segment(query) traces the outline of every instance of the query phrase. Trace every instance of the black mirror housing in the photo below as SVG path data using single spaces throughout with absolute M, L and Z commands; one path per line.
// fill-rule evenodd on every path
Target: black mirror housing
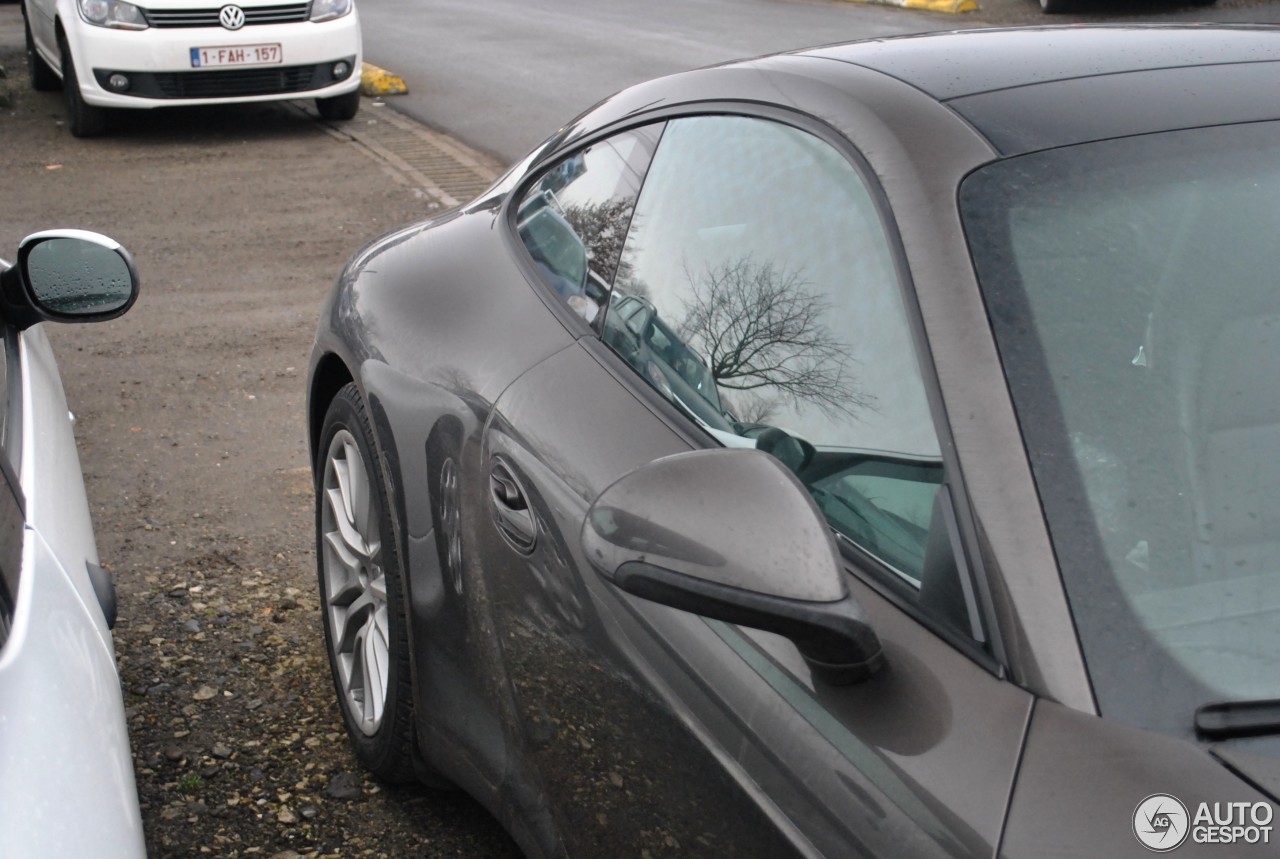
M 816 602 L 790 599 L 737 589 L 637 561 L 624 564 L 617 570 L 612 580 L 621 590 L 655 602 L 726 622 L 779 634 L 793 641 L 816 677 L 832 685 L 847 685 L 863 681 L 880 669 L 884 662 L 882 646 L 857 602 L 849 595 L 832 602 Z

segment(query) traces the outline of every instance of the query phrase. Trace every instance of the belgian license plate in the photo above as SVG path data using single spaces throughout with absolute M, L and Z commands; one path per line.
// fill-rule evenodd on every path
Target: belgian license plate
M 198 68 L 252 65 L 279 64 L 283 61 L 281 43 L 248 45 L 203 47 L 190 48 L 191 68 Z

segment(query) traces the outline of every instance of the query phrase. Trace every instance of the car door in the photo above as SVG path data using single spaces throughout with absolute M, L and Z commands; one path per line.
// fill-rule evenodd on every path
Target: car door
M 661 136 L 637 197 L 627 207 L 626 239 L 607 279 L 611 291 L 595 333 L 532 369 L 503 393 L 485 435 L 494 527 L 505 537 L 486 550 L 504 659 L 518 703 L 525 745 L 571 854 L 600 855 L 601 851 L 916 856 L 991 856 L 996 848 L 1030 706 L 1029 694 L 999 678 L 951 499 L 963 488 L 929 395 L 928 351 L 918 342 L 889 224 L 869 169 L 844 143 L 793 114 L 749 116 L 728 109 L 717 115 L 676 117 L 649 130 Z M 623 594 L 592 571 L 579 539 L 591 501 L 620 476 L 661 456 L 716 445 L 754 447 L 773 453 L 795 473 L 829 523 L 839 546 L 849 589 L 863 605 L 884 646 L 886 667 L 866 682 L 838 687 L 816 677 L 790 641 L 775 635 L 711 620 Z M 740 504 L 767 505 L 769 500 L 722 497 L 725 518 Z M 536 194 L 536 183 L 516 192 L 523 201 Z

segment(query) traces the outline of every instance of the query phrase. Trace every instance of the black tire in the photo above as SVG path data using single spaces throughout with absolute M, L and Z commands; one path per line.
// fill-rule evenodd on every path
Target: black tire
M 1070 0 L 1039 0 L 1042 11 L 1046 14 L 1061 14 L 1074 11 L 1076 4 Z
M 327 98 L 319 98 L 315 100 L 317 110 L 322 119 L 332 121 L 344 121 L 352 119 L 357 113 L 360 103 L 360 91 L 356 89 L 349 93 Z
M 60 80 L 57 74 L 36 50 L 33 37 L 24 13 L 24 26 L 27 64 L 31 85 L 34 90 L 44 92 L 55 91 L 60 86 Z
M 396 784 L 415 781 L 412 688 L 404 580 L 382 473 L 375 455 L 371 423 L 357 388 L 349 383 L 338 392 L 325 415 L 315 467 L 317 567 L 326 648 L 339 704 L 355 754 L 365 768 L 385 782 Z
M 109 113 L 107 109 L 88 104 L 81 95 L 75 68 L 69 48 L 64 38 L 59 38 L 62 69 L 62 82 L 68 113 L 68 126 L 72 135 L 78 138 L 86 138 L 100 136 L 108 130 Z

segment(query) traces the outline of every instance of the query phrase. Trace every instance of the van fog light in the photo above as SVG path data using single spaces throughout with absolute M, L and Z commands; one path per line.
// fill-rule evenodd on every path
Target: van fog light
M 335 80 L 343 80 L 348 76 L 351 70 L 351 65 L 344 61 L 340 61 L 335 63 L 332 69 L 332 73 Z
M 110 88 L 118 92 L 123 92 L 129 89 L 130 85 L 130 81 L 128 77 L 121 73 L 113 73 L 108 78 L 107 83 Z

